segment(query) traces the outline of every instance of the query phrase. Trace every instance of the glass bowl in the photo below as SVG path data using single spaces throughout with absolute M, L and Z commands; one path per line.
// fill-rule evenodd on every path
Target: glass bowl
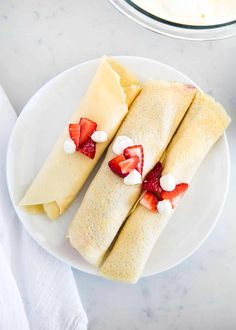
M 129 0 L 109 0 L 119 11 L 134 21 L 148 29 L 166 36 L 178 38 L 182 39 L 195 40 L 212 40 L 221 39 L 234 36 L 236 35 L 236 20 L 215 25 L 188 25 L 177 23 L 163 19 L 146 11 L 135 4 Z

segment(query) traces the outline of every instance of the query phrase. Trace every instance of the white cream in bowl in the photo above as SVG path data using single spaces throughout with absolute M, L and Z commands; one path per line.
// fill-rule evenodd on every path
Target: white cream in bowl
M 224 23 L 236 20 L 236 0 L 133 0 L 132 2 L 141 8 L 150 13 L 154 15 L 169 21 L 189 25 L 198 25 L 196 26 L 205 25 L 215 25 Z

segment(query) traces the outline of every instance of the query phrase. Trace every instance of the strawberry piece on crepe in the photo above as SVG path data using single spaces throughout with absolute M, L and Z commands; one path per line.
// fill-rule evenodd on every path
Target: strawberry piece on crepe
M 155 166 L 146 176 L 143 182 L 143 190 L 156 193 L 159 195 L 161 194 L 162 190 L 161 186 L 160 185 L 160 180 L 162 173 L 162 166 L 161 162 L 158 162 Z
M 80 149 L 79 147 L 79 151 L 88 157 L 92 159 L 94 159 L 96 151 L 96 144 L 90 137 L 84 144 Z
M 136 156 L 139 158 L 139 161 L 136 167 L 136 170 L 142 175 L 143 170 L 144 158 L 144 154 L 142 145 L 133 145 L 135 146 L 130 146 L 125 149 L 124 150 L 124 156 L 128 159 L 133 157 Z
M 117 156 L 109 161 L 108 164 L 110 168 L 113 172 L 119 176 L 124 178 L 126 175 L 121 172 L 121 170 L 120 163 L 126 160 L 126 159 L 123 154 L 121 154 Z
M 137 156 L 133 156 L 133 157 L 126 159 L 123 161 L 119 163 L 119 165 L 121 169 L 122 174 L 126 175 L 130 173 L 132 170 L 136 169 L 138 164 L 139 164 L 139 157 Z
M 161 194 L 161 198 L 164 200 L 169 200 L 171 203 L 172 204 L 172 208 L 175 208 L 177 205 L 180 199 L 181 199 L 188 188 L 188 184 L 186 183 L 180 183 L 179 185 L 178 183 L 173 191 L 162 191 Z
M 80 134 L 79 143 L 79 147 L 82 147 L 85 143 L 89 139 L 96 129 L 97 128 L 97 124 L 93 121 L 89 119 L 85 118 L 81 118 L 79 123 L 80 127 Z
M 141 204 L 145 207 L 152 212 L 157 212 L 157 209 L 158 199 L 153 193 L 149 192 L 145 192 L 141 200 L 140 201 Z
M 78 150 L 79 146 L 80 136 L 80 125 L 78 124 L 71 124 L 73 123 L 69 124 L 69 133 L 70 137 L 74 142 L 76 146 L 76 150 Z

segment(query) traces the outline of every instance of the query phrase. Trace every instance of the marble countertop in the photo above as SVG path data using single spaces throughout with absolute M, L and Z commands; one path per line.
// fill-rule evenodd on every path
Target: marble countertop
M 76 271 L 74 273 L 85 309 L 89 319 L 89 329 L 94 330 L 143 329 L 180 330 L 223 330 L 236 329 L 236 315 L 235 311 L 236 295 L 236 220 L 234 207 L 236 191 L 236 174 L 235 170 L 236 160 L 235 148 L 236 140 L 236 95 L 235 91 L 236 65 L 236 38 L 212 42 L 196 42 L 176 40 L 161 36 L 138 26 L 115 10 L 107 0 L 23 0 L 0 0 L 0 38 L 1 42 L 0 59 L 0 81 L 18 113 L 33 94 L 48 80 L 64 70 L 78 63 L 104 55 L 137 55 L 153 58 L 175 67 L 190 77 L 206 91 L 214 95 L 226 107 L 233 120 L 228 132 L 231 156 L 231 179 L 228 197 L 221 217 L 212 234 L 200 249 L 190 258 L 178 266 L 164 273 L 140 280 L 137 285 L 131 286 L 111 282 Z

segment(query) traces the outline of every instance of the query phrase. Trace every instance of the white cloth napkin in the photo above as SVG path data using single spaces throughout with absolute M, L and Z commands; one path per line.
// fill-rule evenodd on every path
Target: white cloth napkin
M 9 198 L 6 181 L 6 154 L 9 137 L 17 117 L 2 88 L 0 86 L 0 329 L 9 330 L 26 330 L 30 329 L 37 330 L 87 330 L 87 318 L 81 303 L 71 268 L 55 259 L 34 242 L 21 224 L 15 213 Z

